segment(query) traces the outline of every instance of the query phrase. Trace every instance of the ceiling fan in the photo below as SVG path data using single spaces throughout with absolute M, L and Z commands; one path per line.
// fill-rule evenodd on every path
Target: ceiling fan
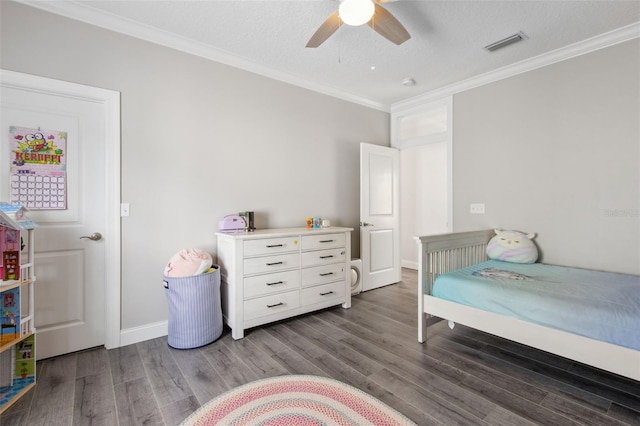
M 348 25 L 356 26 L 365 24 L 369 25 L 372 29 L 393 43 L 399 45 L 412 37 L 400 22 L 388 11 L 379 4 L 394 0 L 340 0 L 340 5 L 338 9 L 328 17 L 313 35 L 306 45 L 309 48 L 315 48 L 321 45 L 325 41 L 344 23 Z

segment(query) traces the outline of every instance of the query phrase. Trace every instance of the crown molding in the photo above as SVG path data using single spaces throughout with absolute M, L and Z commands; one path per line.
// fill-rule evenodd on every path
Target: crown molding
M 412 109 L 424 104 L 468 90 L 559 62 L 640 37 L 640 23 L 636 23 L 578 42 L 568 46 L 491 71 L 429 92 L 391 105 L 390 110 L 392 114 Z
M 220 49 L 215 49 L 202 43 L 102 11 L 83 4 L 69 1 L 13 0 L 19 3 L 140 39 L 247 71 L 269 78 L 384 112 L 401 112 L 429 102 L 536 69 L 633 39 L 640 38 L 640 23 L 635 23 L 607 33 L 510 65 L 389 105 L 363 98 L 326 85 L 322 85 L 253 62 Z
M 176 50 L 237 68 L 279 81 L 367 107 L 389 113 L 389 105 L 377 102 L 342 91 L 327 85 L 323 85 L 261 65 L 220 49 L 213 48 L 203 43 L 146 25 L 72 1 L 14 0 L 15 2 L 69 18 Z

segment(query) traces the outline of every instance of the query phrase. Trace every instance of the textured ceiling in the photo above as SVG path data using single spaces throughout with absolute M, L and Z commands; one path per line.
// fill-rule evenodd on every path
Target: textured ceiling
M 399 46 L 392 44 L 367 26 L 351 27 L 344 25 L 317 49 L 305 48 L 306 42 L 327 17 L 338 7 L 338 0 L 284 1 L 271 0 L 253 1 L 162 1 L 140 0 L 42 1 L 20 0 L 24 3 L 174 47 L 189 46 L 187 50 L 227 63 L 297 84 L 386 108 L 393 104 L 472 77 L 485 73 L 624 27 L 640 23 L 640 1 L 480 1 L 415 1 L 401 0 L 383 4 L 405 27 L 413 38 Z M 483 46 L 518 32 L 525 33 L 525 40 L 492 53 L 487 52 Z M 412 77 L 417 83 L 410 88 L 401 84 L 405 77 Z

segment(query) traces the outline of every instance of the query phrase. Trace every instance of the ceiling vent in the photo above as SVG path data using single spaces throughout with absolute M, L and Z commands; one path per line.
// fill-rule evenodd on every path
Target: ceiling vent
M 520 41 L 524 39 L 525 35 L 521 32 L 520 32 L 495 42 L 484 47 L 488 51 L 492 52 L 499 49 Z

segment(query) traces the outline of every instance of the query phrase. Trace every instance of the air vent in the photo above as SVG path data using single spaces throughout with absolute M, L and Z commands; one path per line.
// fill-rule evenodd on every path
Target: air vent
M 495 42 L 484 47 L 488 51 L 492 52 L 499 49 L 520 41 L 525 38 L 524 33 L 520 32 L 519 33 L 512 35 L 501 40 Z

